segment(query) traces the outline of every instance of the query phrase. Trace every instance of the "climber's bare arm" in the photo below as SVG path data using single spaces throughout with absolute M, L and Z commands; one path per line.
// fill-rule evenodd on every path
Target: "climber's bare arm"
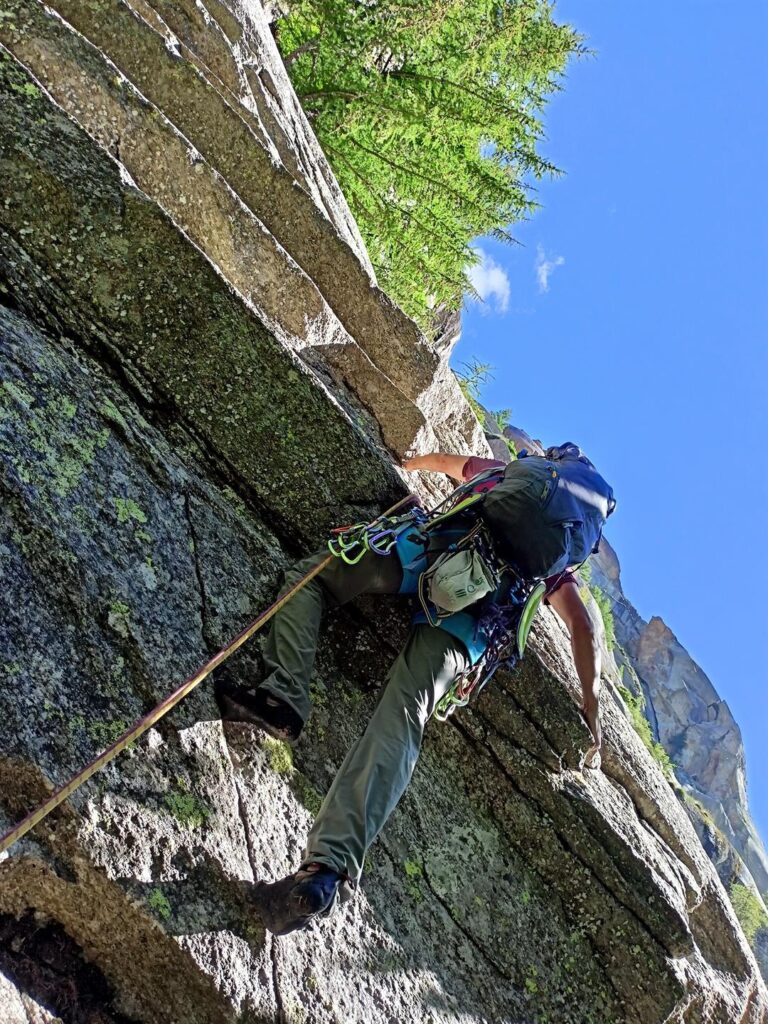
M 599 641 L 592 616 L 582 600 L 577 586 L 567 583 L 550 596 L 549 603 L 563 621 L 570 634 L 574 663 L 582 687 L 582 711 L 592 734 L 594 743 L 587 755 L 587 766 L 598 767 L 600 762 L 596 756 L 600 751 L 602 740 L 599 716 L 599 703 L 601 660 Z
M 424 471 L 444 473 L 459 482 L 463 482 L 463 470 L 470 456 L 466 455 L 457 455 L 445 453 L 431 453 L 404 460 L 401 468 L 411 471 Z

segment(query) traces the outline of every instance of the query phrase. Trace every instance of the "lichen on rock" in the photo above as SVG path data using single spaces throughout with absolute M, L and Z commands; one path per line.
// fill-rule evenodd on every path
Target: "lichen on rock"
M 0 828 L 13 823 L 177 685 L 273 600 L 285 564 L 324 538 L 330 525 L 368 517 L 406 493 L 392 460 L 410 444 L 484 445 L 479 425 L 415 327 L 375 289 L 355 228 L 283 74 L 258 4 L 214 0 L 9 3 L 0 25 L 0 453 L 0 551 L 4 596 L 0 628 Z M 27 960 L 0 959 L 2 1019 L 25 1021 L 46 999 L 43 952 L 54 947 L 76 974 L 80 1010 L 96 997 L 115 1022 L 387 1021 L 648 1024 L 764 1020 L 768 1001 L 749 948 L 693 827 L 617 702 L 606 700 L 604 773 L 582 771 L 589 736 L 580 718 L 566 639 L 549 612 L 541 616 L 528 657 L 513 678 L 501 672 L 476 705 L 447 727 L 430 727 L 414 782 L 370 856 L 358 897 L 312 931 L 276 941 L 264 931 L 252 884 L 295 868 L 317 801 L 369 713 L 408 618 L 396 602 L 361 602 L 329 623 L 317 661 L 314 712 L 292 759 L 248 726 L 222 725 L 206 683 L 21 842 L 0 864 L 0 936 Z M 261 672 L 258 639 L 234 655 L 224 671 L 245 683 Z

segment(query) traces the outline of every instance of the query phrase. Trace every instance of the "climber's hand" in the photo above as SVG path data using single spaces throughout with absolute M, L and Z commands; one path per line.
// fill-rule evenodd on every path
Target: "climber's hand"
M 401 468 L 407 471 L 421 471 L 443 473 L 447 475 L 458 482 L 463 482 L 463 469 L 470 456 L 466 455 L 457 455 L 449 453 L 430 453 L 401 460 Z
M 585 767 L 592 769 L 601 769 L 601 747 L 594 743 L 585 754 Z
M 581 713 L 584 721 L 589 729 L 593 739 L 593 743 L 588 750 L 585 759 L 585 766 L 589 768 L 598 769 L 601 767 L 601 759 L 602 735 L 597 705 L 595 701 L 594 706 L 589 708 L 583 705 L 581 708 Z

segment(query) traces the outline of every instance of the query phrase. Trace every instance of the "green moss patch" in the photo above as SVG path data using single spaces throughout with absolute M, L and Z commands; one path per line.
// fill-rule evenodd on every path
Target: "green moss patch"
M 644 712 L 645 704 L 644 697 L 632 694 L 625 686 L 618 686 L 617 688 L 629 711 L 632 724 L 646 747 L 654 758 L 659 764 L 667 779 L 671 781 L 674 776 L 674 763 L 662 745 L 653 739 L 650 724 Z
M 288 775 L 292 773 L 294 769 L 293 760 L 293 754 L 289 745 L 283 741 L 270 737 L 264 737 L 261 743 L 262 748 L 266 751 L 269 764 L 273 771 L 279 774 Z
M 186 791 L 174 790 L 164 796 L 163 801 L 164 805 L 181 824 L 190 829 L 201 827 L 211 815 L 211 810 L 193 794 Z
M 117 513 L 118 523 L 123 524 L 134 521 L 140 524 L 146 524 L 147 520 L 146 514 L 138 505 L 135 501 L 129 498 L 117 497 L 113 497 L 113 503 Z
M 6 453 L 21 483 L 37 488 L 40 495 L 51 492 L 63 500 L 77 489 L 86 470 L 93 465 L 98 453 L 106 447 L 110 438 L 109 430 L 83 422 L 76 403 L 69 396 L 56 391 L 53 387 L 40 384 L 33 390 L 29 384 L 14 380 L 4 380 L 0 389 L 0 422 L 16 421 L 13 433 L 18 442 Z M 20 446 L 18 438 L 24 438 Z
M 172 911 L 170 903 L 160 888 L 153 888 L 149 893 L 147 897 L 147 904 L 155 913 L 159 917 L 163 920 L 167 920 L 171 917 Z

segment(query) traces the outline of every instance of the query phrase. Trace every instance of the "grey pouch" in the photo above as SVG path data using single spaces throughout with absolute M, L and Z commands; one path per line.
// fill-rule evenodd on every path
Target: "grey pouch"
M 471 547 L 441 556 L 429 572 L 428 596 L 430 601 L 442 612 L 451 614 L 462 610 L 496 589 L 497 581 L 493 572 L 478 551 Z

